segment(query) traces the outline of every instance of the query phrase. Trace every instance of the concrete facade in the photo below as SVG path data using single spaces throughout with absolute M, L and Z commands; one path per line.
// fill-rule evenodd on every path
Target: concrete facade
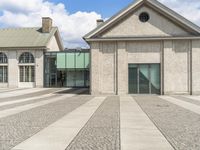
M 91 48 L 91 94 L 128 94 L 128 64 L 160 64 L 161 94 L 200 94 L 200 59 L 199 61 L 200 53 L 200 31 L 198 27 L 198 31 L 186 26 L 188 22 L 180 22 L 173 17 L 175 16 L 172 12 L 168 13 L 166 7 L 162 5 L 162 9 L 159 2 L 155 1 L 155 3 L 149 0 L 139 0 L 139 1 L 131 5 L 118 14 L 112 17 L 111 19 L 100 25 L 94 30 L 85 36 L 84 39 L 90 44 Z M 150 19 L 145 23 L 140 21 L 139 16 L 143 12 L 149 13 Z M 176 17 L 181 18 L 177 13 Z M 166 11 L 162 11 L 164 7 Z

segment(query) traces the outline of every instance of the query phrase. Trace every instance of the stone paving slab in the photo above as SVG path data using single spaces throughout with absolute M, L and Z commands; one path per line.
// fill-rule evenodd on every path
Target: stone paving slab
M 56 91 L 60 91 L 57 89 L 58 90 L 52 89 L 34 89 L 32 90 L 29 89 L 25 90 L 18 92 L 20 91 L 15 91 L 11 93 L 8 94 L 11 96 L 3 95 L 0 94 L 0 102 L 4 102 L 8 101 L 19 100 L 21 99 L 33 97 L 40 96 L 47 94 L 49 94 Z M 28 90 L 28 92 L 26 91 Z
M 31 94 L 37 92 L 46 91 L 51 89 L 47 89 L 35 88 L 31 89 L 27 88 L 29 89 L 16 90 L 18 89 L 7 92 L 4 92 L 0 94 L 0 99 L 5 98 L 9 98 L 13 97 L 14 98 L 15 97 L 22 96 L 26 94 Z
M 173 146 L 176 150 L 199 150 L 200 148 L 200 115 L 184 108 L 167 101 L 162 99 L 157 96 L 134 96 L 134 98 L 144 111 L 159 129 Z
M 119 119 L 119 97 L 117 96 L 108 96 L 104 102 L 97 110 L 93 115 L 91 118 L 74 139 L 66 149 L 67 150 L 120 150 L 120 131 L 119 126 L 120 128 Z
M 54 123 L 49 126 L 32 137 L 28 139 L 20 144 L 14 147 L 12 150 L 58 150 L 64 150 L 66 146 L 67 145 L 71 142 L 73 138 L 77 135 L 80 130 L 85 124 L 93 114 L 94 112 L 99 106 L 103 101 L 106 97 L 96 97 L 73 111 Z M 85 112 L 85 109 L 87 109 L 87 112 Z M 81 116 L 80 116 L 76 114 L 81 114 Z
M 30 104 L 46 100 L 56 99 L 55 98 L 61 97 L 61 95 L 49 95 L 47 96 L 42 97 L 44 96 L 36 97 L 34 97 L 26 99 L 15 100 L 6 102 L 0 102 L 0 112 L 7 109 L 15 108 L 19 106 Z
M 29 138 L 35 134 L 48 126 L 66 115 L 78 107 L 79 107 L 85 103 L 93 98 L 92 96 L 74 96 L 76 97 L 71 97 L 52 103 L 38 107 L 7 117 L 0 119 L 0 150 L 8 150 L 12 148 L 18 144 Z
M 121 150 L 173 150 L 173 148 L 157 128 L 151 121 L 148 117 L 142 110 L 132 97 L 126 96 L 120 98 L 120 117 L 121 127 L 120 125 L 121 133 Z
M 196 113 L 199 114 L 200 114 L 200 106 L 194 104 L 189 102 L 184 101 L 180 99 L 175 98 L 168 96 L 159 96 L 160 98 L 165 100 L 169 102 L 177 105 L 191 111 Z
M 29 104 L 17 106 L 18 107 L 11 108 L 4 110 L 0 111 L 0 118 L 9 117 L 7 116 L 18 114 L 16 113 L 20 113 L 24 111 L 25 111 L 38 107 L 49 104 L 49 103 L 53 103 L 67 98 L 70 97 L 74 96 L 73 93 L 72 95 L 62 96 L 52 99 L 47 99 L 37 102 Z
M 194 96 L 173 96 L 173 97 L 184 101 L 187 102 L 198 105 L 200 106 L 200 97 Z

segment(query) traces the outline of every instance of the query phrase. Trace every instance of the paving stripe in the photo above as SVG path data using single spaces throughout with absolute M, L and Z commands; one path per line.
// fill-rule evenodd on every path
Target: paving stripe
M 173 150 L 172 146 L 169 143 L 162 134 L 142 110 L 140 107 L 132 97 L 127 96 L 125 97 L 120 97 L 120 107 L 121 135 L 121 150 Z
M 168 96 L 159 96 L 160 98 L 172 103 L 184 108 L 193 112 L 194 112 L 198 114 L 200 114 L 200 106 L 187 102 L 183 101 L 184 100 L 179 100 L 179 99 Z
M 25 90 L 22 88 L 11 88 L 1 89 L 0 87 L 0 93 L 12 92 L 12 91 Z
M 96 111 L 84 127 L 83 127 L 79 133 L 70 144 L 66 149 L 67 150 L 120 150 L 120 114 L 119 97 L 117 96 L 108 96 L 104 102 L 102 104 Z
M 199 101 L 200 101 L 200 97 L 198 96 L 181 96 L 187 98 L 194 100 Z
M 54 95 L 56 95 L 52 93 L 48 94 L 42 95 L 41 96 L 37 96 L 29 98 L 24 98 L 16 100 L 6 101 L 1 102 L 0 100 L 0 108 L 2 106 L 9 105 L 13 104 L 20 103 L 24 102 L 29 101 L 40 99 L 49 97 L 49 98 Z M 57 92 L 62 91 L 64 90 L 55 90 L 55 92 L 53 93 Z
M 64 100 L 64 98 L 75 96 L 75 94 L 69 94 L 67 95 L 61 96 L 57 98 L 53 99 L 50 99 L 49 101 L 49 99 L 42 101 L 34 103 L 21 106 L 9 109 L 5 109 L 7 110 L 0 111 L 0 118 L 6 117 L 12 115 L 28 110 L 36 107 L 42 106 L 47 104 L 56 102 L 60 100 Z
M 56 122 L 52 124 L 38 133 L 13 148 L 12 150 L 63 150 L 67 147 L 66 146 L 70 144 L 73 139 L 87 122 L 96 110 L 101 104 L 104 101 L 105 97 L 96 97 L 84 104 Z
M 39 99 L 53 96 L 55 94 L 48 94 L 44 95 L 35 97 L 22 99 L 9 101 L 3 102 L 0 101 L 0 108 L 2 106 L 14 104 L 28 101 L 35 100 Z
M 9 96 L 9 98 L 18 96 L 31 93 L 35 92 L 48 90 L 49 89 L 41 88 L 34 88 L 30 89 L 26 89 L 14 91 L 9 92 L 5 93 L 1 93 L 0 95 L 0 99 L 4 98 L 8 98 Z

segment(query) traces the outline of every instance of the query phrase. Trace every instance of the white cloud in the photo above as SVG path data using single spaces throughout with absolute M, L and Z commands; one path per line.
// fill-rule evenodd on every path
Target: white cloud
M 173 10 L 174 10 L 186 18 L 194 23 L 197 23 L 195 24 L 200 25 L 200 1 L 198 0 L 159 0 L 159 1 L 167 6 Z
M 41 26 L 41 17 L 45 16 L 46 18 L 47 16 L 52 18 L 55 26 L 58 26 L 62 36 L 62 38 L 64 41 L 65 46 L 68 47 L 72 48 L 82 46 L 80 47 L 86 46 L 86 43 L 82 40 L 82 36 L 90 31 L 94 28 L 96 27 L 96 19 L 102 18 L 101 17 L 101 15 L 100 15 L 95 12 L 77 12 L 73 14 L 68 13 L 66 8 L 65 8 L 64 4 L 61 3 L 57 4 L 44 0 L 16 0 L 4 0 L 0 0 L 0 8 L 2 15 L 0 15 L 0 23 L 2 27 L 28 27 Z

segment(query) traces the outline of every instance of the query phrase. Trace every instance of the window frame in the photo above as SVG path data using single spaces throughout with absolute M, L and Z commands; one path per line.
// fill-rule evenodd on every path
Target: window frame
M 20 73 L 19 78 L 20 82 L 35 82 L 35 66 L 29 65 L 28 66 L 26 65 L 21 66 L 23 65 L 19 66 L 19 75 Z
M 8 58 L 6 54 L 7 53 L 1 52 L 0 53 L 0 68 L 2 68 L 2 74 L 1 72 L 2 80 L 1 82 L 0 80 L 0 83 L 8 83 Z
M 19 64 L 34 64 L 35 63 L 35 59 L 32 53 L 30 52 L 23 52 L 19 57 Z
M 26 52 L 22 53 L 19 57 L 19 82 L 27 82 L 25 83 L 31 82 L 35 82 L 35 60 L 34 55 L 30 52 Z
M 2 82 L 0 79 L 0 83 L 8 83 L 8 66 L 6 65 L 0 65 L 0 68 L 2 68 L 2 74 L 0 73 L 2 76 Z

